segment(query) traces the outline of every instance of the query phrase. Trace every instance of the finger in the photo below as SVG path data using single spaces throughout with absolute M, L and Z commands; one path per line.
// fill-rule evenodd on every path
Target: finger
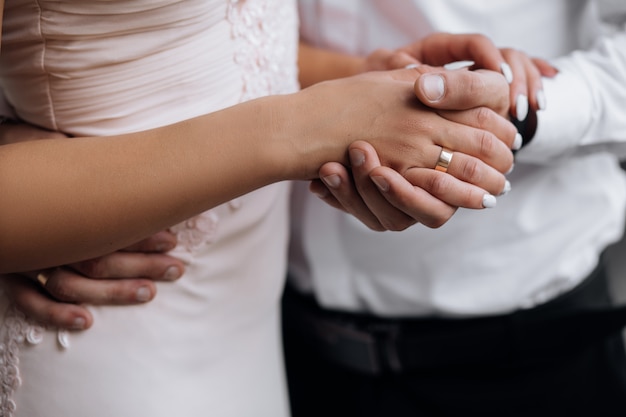
M 497 200 L 495 196 L 478 187 L 441 172 L 436 171 L 423 168 L 411 168 L 403 175 L 408 181 L 415 186 L 425 190 L 438 199 L 454 207 L 462 207 L 472 209 L 494 208 L 497 204 Z
M 68 266 L 87 277 L 98 279 L 106 278 L 108 279 L 131 278 L 136 278 L 140 277 L 160 281 L 172 281 L 181 277 L 184 271 L 184 265 L 182 261 L 167 255 L 156 253 L 126 252 L 121 251 L 100 257 L 80 262 L 74 263 Z
M 162 231 L 155 234 L 123 249 L 124 251 L 135 252 L 166 252 L 174 249 L 177 243 L 177 238 L 175 234 L 166 230 L 167 231 Z
M 417 167 L 412 169 L 423 169 L 437 172 L 437 177 L 431 180 L 442 182 L 458 180 L 483 190 L 493 195 L 500 195 L 507 187 L 507 181 L 504 175 L 475 157 L 444 147 L 440 149 L 432 169 Z M 448 163 L 446 168 L 441 170 L 436 169 L 443 149 L 452 155 Z M 481 199 L 474 199 L 469 208 L 482 208 L 482 204 L 476 203 L 483 200 L 481 195 Z M 449 188 L 446 183 L 439 188 Z M 406 176 L 409 170 L 401 174 Z M 427 187 L 427 191 L 431 192 L 431 187 Z M 467 205 L 461 205 L 457 203 L 456 205 L 467 207 Z M 431 186 L 438 186 L 438 182 Z M 445 175 L 442 179 L 440 174 Z
M 482 68 L 502 73 L 509 83 L 511 80 L 511 74 L 505 60 L 500 51 L 492 41 L 484 35 L 476 34 L 460 34 L 438 33 L 431 35 L 427 38 L 428 48 L 423 49 L 423 62 L 430 65 L 439 66 L 447 64 L 452 61 L 470 60 L 475 62 L 475 68 Z
M 550 78 L 554 77 L 558 74 L 559 70 L 547 61 L 543 59 L 539 58 L 531 58 L 533 63 L 538 69 L 542 76 Z
M 53 299 L 48 294 L 44 293 L 39 285 L 23 276 L 13 275 L 5 276 L 5 289 L 9 297 L 20 311 L 22 311 L 25 315 L 39 324 L 46 326 L 51 326 L 71 330 L 81 330 L 88 329 L 93 323 L 93 318 L 90 312 L 84 307 L 76 304 L 62 303 Z
M 432 163 L 421 165 L 414 165 L 420 167 L 431 168 L 435 167 L 440 156 L 441 148 L 446 148 L 454 152 L 456 160 L 452 160 L 447 172 L 464 181 L 472 183 L 493 193 L 500 190 L 492 187 L 502 186 L 504 182 L 503 174 L 509 171 L 513 163 L 513 156 L 509 143 L 515 140 L 515 134 L 512 130 L 511 137 L 502 140 L 489 131 L 458 123 L 448 123 L 439 127 L 433 140 L 435 145 L 424 148 L 424 158 Z M 481 176 L 471 175 L 459 168 L 463 167 L 472 168 Z M 474 112 L 470 112 L 470 115 L 458 115 L 459 118 L 471 116 Z M 459 164 L 463 160 L 463 165 Z
M 310 181 L 309 187 L 309 191 L 325 202 L 327 204 L 334 208 L 342 211 L 347 212 L 345 209 L 333 195 L 323 181 L 319 179 L 315 179 Z
M 349 150 L 350 160 L 352 168 L 352 174 L 356 188 L 365 206 L 364 211 L 368 214 L 374 215 L 375 223 L 381 225 L 383 230 L 403 230 L 416 223 L 417 220 L 401 210 L 393 206 L 380 192 L 377 185 L 373 182 L 369 174 L 372 169 L 382 166 L 377 154 L 373 147 L 366 142 L 359 141 L 350 145 Z M 335 194 L 340 201 L 342 196 Z M 408 186 L 404 188 L 409 189 L 412 187 Z
M 350 175 L 347 170 L 343 165 L 336 163 L 326 163 L 319 169 L 320 177 L 326 186 L 329 193 L 328 198 L 334 200 L 340 209 L 356 217 L 370 229 L 378 231 L 386 230 L 370 210 L 357 190 Z
M 377 186 L 380 191 L 382 196 L 392 205 L 405 213 L 416 221 L 430 228 L 438 228 L 447 222 L 457 210 L 457 207 L 452 206 L 432 195 L 424 189 L 412 185 L 403 177 L 395 171 L 387 167 L 376 167 L 369 174 L 371 179 Z M 394 225 L 384 225 L 391 230 Z
M 421 72 L 416 69 L 419 75 L 414 85 L 415 92 L 419 100 L 427 106 L 439 109 L 461 110 L 485 106 L 502 115 L 507 115 L 509 108 L 509 85 L 501 74 L 491 71 L 480 70 L 474 71 L 457 71 L 431 70 L 425 73 L 422 68 Z
M 510 114 L 520 121 L 524 121 L 528 114 L 530 101 L 529 100 L 529 82 L 534 77 L 539 78 L 539 72 L 530 62 L 529 58 L 524 54 L 510 48 L 501 50 L 511 68 L 514 75 L 514 80 L 511 84 L 510 89 Z
M 522 141 L 522 137 L 518 132 L 514 124 L 494 112 L 486 107 L 480 107 L 463 111 L 453 111 L 441 110 L 437 113 L 448 120 L 464 125 L 491 132 L 497 138 L 505 144 L 505 146 L 512 150 L 517 150 L 521 147 Z
M 405 68 L 410 65 L 419 65 L 419 61 L 412 56 L 405 52 L 401 51 L 397 51 L 390 55 L 387 66 L 388 66 L 388 69 L 398 69 Z
M 154 282 L 146 279 L 96 280 L 86 277 L 70 269 L 64 268 L 57 268 L 49 277 L 44 289 L 53 297 L 59 301 L 75 303 L 81 303 L 97 305 L 131 305 L 144 303 L 153 299 L 156 294 L 156 288 Z

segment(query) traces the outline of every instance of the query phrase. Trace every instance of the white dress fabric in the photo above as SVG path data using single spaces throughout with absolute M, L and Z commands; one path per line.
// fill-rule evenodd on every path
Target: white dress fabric
M 280 344 L 278 304 L 285 272 L 288 217 L 288 184 L 271 185 L 173 227 L 181 242 L 173 253 L 187 262 L 186 274 L 177 282 L 159 284 L 157 299 L 145 305 L 126 307 L 92 307 L 94 326 L 83 333 L 68 333 L 34 326 L 18 314 L 3 296 L 0 306 L 3 319 L 0 340 L 0 415 L 4 417 L 126 417 L 287 416 L 288 410 Z M 30 123 L 76 135 L 105 135 L 141 130 L 177 122 L 263 95 L 297 91 L 297 16 L 295 2 L 282 0 L 219 1 L 215 0 L 152 0 L 64 1 L 6 0 L 0 67 L 2 88 L 17 114 Z

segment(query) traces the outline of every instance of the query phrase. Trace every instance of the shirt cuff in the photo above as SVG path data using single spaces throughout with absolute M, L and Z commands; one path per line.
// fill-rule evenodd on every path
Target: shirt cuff
M 516 158 L 521 161 L 539 163 L 551 161 L 556 158 L 566 155 L 580 144 L 593 121 L 593 97 L 585 79 L 565 65 L 561 65 L 555 64 L 561 71 L 553 78 L 544 78 L 542 81 L 547 104 L 546 109 L 537 112 L 537 130 L 531 142 L 517 153 Z

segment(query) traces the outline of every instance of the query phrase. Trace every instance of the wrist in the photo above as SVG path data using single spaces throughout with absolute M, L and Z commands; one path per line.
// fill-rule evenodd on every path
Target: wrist
M 324 102 L 324 98 L 329 96 L 319 90 L 331 88 L 332 81 L 318 84 L 308 89 L 289 95 L 275 97 L 281 103 L 272 107 L 276 112 L 272 117 L 273 125 L 272 129 L 277 157 L 275 161 L 285 169 L 282 174 L 286 179 L 301 180 L 307 180 L 318 178 L 319 169 L 324 163 L 333 162 L 347 163 L 347 147 L 354 139 L 338 135 L 336 121 L 332 121 L 328 108 L 329 104 Z

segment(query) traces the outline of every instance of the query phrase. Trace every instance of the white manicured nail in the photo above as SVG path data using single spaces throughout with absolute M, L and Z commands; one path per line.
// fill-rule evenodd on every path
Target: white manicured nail
M 444 69 L 449 70 L 458 70 L 471 67 L 475 64 L 475 62 L 470 60 L 465 60 L 463 61 L 457 61 L 449 63 L 444 65 Z
M 416 68 L 420 65 L 419 64 L 413 63 L 411 64 L 409 64 L 404 67 L 406 69 L 411 69 Z
M 502 63 L 500 67 L 501 71 L 505 78 L 508 84 L 511 84 L 513 80 L 513 74 L 510 66 L 506 63 Z
M 504 186 L 504 187 L 501 193 L 500 192 L 500 196 L 506 195 L 511 189 L 511 185 L 509 181 L 507 180 L 506 179 Z
M 522 147 L 523 141 L 523 139 L 520 133 L 516 133 L 515 139 L 513 144 L 512 146 L 512 150 L 518 150 Z
M 507 175 L 513 172 L 515 165 L 516 164 L 512 164 L 510 168 L 505 174 L 506 175 Z
M 496 206 L 497 202 L 496 197 L 490 194 L 484 194 L 482 203 L 484 208 L 493 208 Z
M 547 104 L 545 94 L 543 90 L 538 90 L 536 94 L 536 97 L 539 110 L 545 110 Z
M 526 118 L 528 114 L 528 100 L 527 96 L 523 94 L 519 94 L 516 99 L 516 118 L 520 121 L 524 121 Z

